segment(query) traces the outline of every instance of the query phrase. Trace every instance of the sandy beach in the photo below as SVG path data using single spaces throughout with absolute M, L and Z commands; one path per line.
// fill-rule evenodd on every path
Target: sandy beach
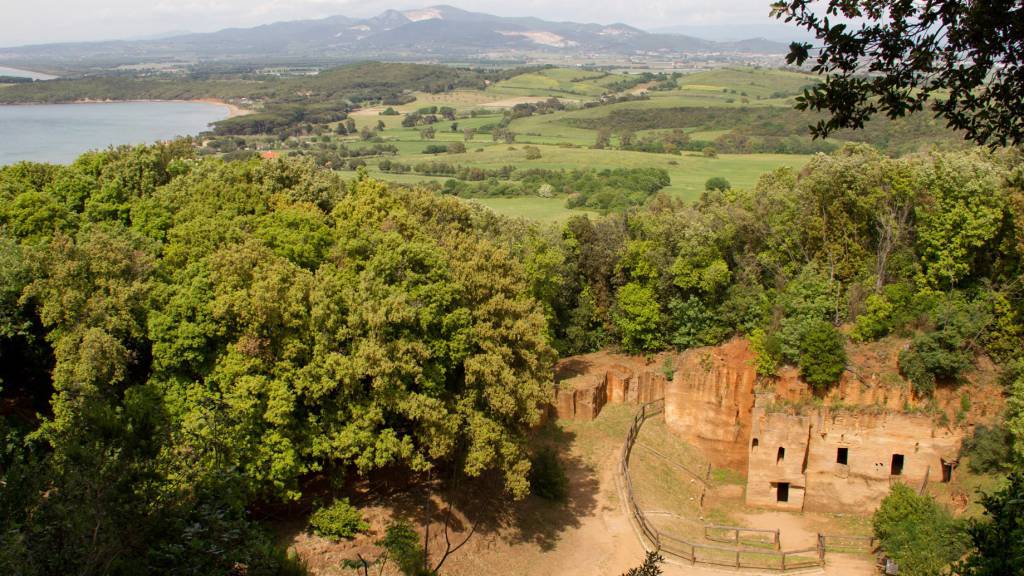
M 252 114 L 252 110 L 240 107 L 220 99 L 212 98 L 199 98 L 201 99 L 177 100 L 145 99 L 122 100 L 106 99 L 80 99 L 68 103 L 73 104 L 99 104 L 122 103 L 176 103 L 186 102 L 212 104 L 228 108 L 230 118 Z

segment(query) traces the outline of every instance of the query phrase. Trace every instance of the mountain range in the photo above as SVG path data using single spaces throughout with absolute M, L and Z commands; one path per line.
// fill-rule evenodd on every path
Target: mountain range
M 528 59 L 546 56 L 670 56 L 690 53 L 783 54 L 787 49 L 786 44 L 759 38 L 726 42 L 717 42 L 676 33 L 651 33 L 623 24 L 604 25 L 569 22 L 552 22 L 530 17 L 502 17 L 467 11 L 447 6 L 436 6 L 430 8 L 404 11 L 388 10 L 374 17 L 361 19 L 337 16 L 322 19 L 282 22 L 250 28 L 232 28 L 209 33 L 188 34 L 148 39 L 38 45 L 0 49 L 0 63 L 17 64 L 33 61 L 68 67 L 77 63 L 128 64 L 144 62 L 232 60 L 252 62 L 345 61 L 374 58 L 400 60 L 475 61 L 494 59 Z

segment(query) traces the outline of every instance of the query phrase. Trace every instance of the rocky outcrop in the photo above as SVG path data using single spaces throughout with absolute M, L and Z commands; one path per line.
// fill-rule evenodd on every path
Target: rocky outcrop
M 814 398 L 794 368 L 784 369 L 778 378 L 760 384 L 753 367 L 754 356 L 746 340 L 735 339 L 723 345 L 649 359 L 601 353 L 566 359 L 560 367 L 568 375 L 559 382 L 553 404 L 558 417 L 589 421 L 598 416 L 605 403 L 639 404 L 665 398 L 665 424 L 683 440 L 700 448 L 713 466 L 728 467 L 747 474 L 746 501 L 752 505 L 781 509 L 826 511 L 869 510 L 877 506 L 893 482 L 903 482 L 917 489 L 929 482 L 941 482 L 955 473 L 956 459 L 965 428 L 935 425 L 935 417 L 903 412 L 916 404 L 909 387 L 900 379 L 894 360 L 901 344 L 897 341 L 874 343 L 848 352 L 852 366 L 826 398 Z M 975 394 L 968 420 L 999 412 L 1002 400 L 986 370 L 978 370 L 968 389 L 937 392 L 935 402 L 948 414 L 962 406 L 961 395 Z
M 753 357 L 744 341 L 736 340 L 720 348 L 696 350 L 678 357 L 678 369 L 673 380 L 666 390 L 665 419 L 667 425 L 685 440 L 700 447 L 713 465 L 745 470 L 747 461 L 746 440 L 749 436 L 756 378 L 755 370 L 745 361 Z
M 666 378 L 662 375 L 645 370 L 637 370 L 621 365 L 612 365 L 601 370 L 602 374 L 590 373 L 561 381 L 556 385 L 553 406 L 558 418 L 588 421 L 597 417 L 605 404 L 641 404 L 664 398 Z

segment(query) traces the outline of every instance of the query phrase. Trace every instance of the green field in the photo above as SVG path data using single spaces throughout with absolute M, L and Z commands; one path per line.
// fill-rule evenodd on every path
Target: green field
M 435 161 L 466 167 L 496 169 L 510 165 L 520 168 L 566 169 L 663 168 L 670 174 L 671 184 L 663 192 L 690 202 L 700 197 L 709 178 L 721 176 L 738 188 L 752 188 L 762 174 L 783 166 L 799 169 L 811 156 L 794 154 L 722 154 L 713 159 L 696 152 L 664 154 L 593 148 L 598 130 L 571 124 L 579 120 L 599 121 L 617 110 L 690 107 L 792 107 L 792 97 L 813 81 L 809 75 L 785 71 L 748 68 L 726 68 L 680 76 L 677 90 L 649 92 L 650 99 L 583 108 L 571 103 L 593 100 L 608 92 L 608 86 L 629 78 L 625 75 L 577 69 L 556 68 L 523 74 L 494 84 L 484 91 L 460 90 L 438 94 L 416 93 L 416 102 L 394 107 L 402 115 L 380 116 L 383 107 L 369 108 L 352 114 L 358 129 L 376 127 L 381 120 L 386 128 L 379 134 L 385 143 L 395 146 L 399 152 L 389 160 L 410 165 Z M 472 200 L 502 214 L 542 221 L 559 221 L 582 211 L 565 209 L 565 198 L 515 197 Z M 489 131 L 500 124 L 508 107 L 523 100 L 557 97 L 570 105 L 567 110 L 518 118 L 507 124 L 517 137 L 513 144 L 495 142 Z M 429 106 L 449 106 L 457 110 L 456 127 L 450 119 L 434 123 L 435 137 L 426 140 L 421 133 L 424 127 L 401 127 L 404 115 Z M 366 158 L 372 175 L 407 186 L 425 182 L 445 183 L 447 177 L 384 173 L 376 168 L 382 158 Z M 424 155 L 427 145 L 446 145 L 453 142 L 464 142 L 467 153 Z M 728 132 L 695 126 L 683 129 L 693 138 L 710 141 Z M 541 158 L 527 161 L 524 146 L 533 145 L 540 149 Z M 354 136 L 331 139 L 355 148 L 363 145 Z M 665 130 L 638 131 L 638 137 L 657 134 Z M 465 140 L 465 128 L 478 131 L 471 140 Z
M 544 96 L 577 99 L 598 97 L 609 91 L 607 86 L 628 77 L 623 75 L 573 69 L 555 68 L 533 73 L 523 74 L 496 84 L 488 89 L 490 94 L 505 96 Z

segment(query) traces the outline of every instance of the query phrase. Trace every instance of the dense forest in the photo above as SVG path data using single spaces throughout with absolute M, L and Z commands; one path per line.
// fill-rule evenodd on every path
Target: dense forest
M 911 339 L 898 364 L 920 397 L 956 383 L 982 354 L 999 365 L 1009 399 L 1005 423 L 986 445 L 1000 470 L 1011 470 L 1024 460 L 1024 299 L 1024 159 L 1018 151 L 933 153 L 892 160 L 863 144 L 816 156 L 804 170 L 769 172 L 753 190 L 711 189 L 694 205 L 655 193 L 644 205 L 601 217 L 578 216 L 559 226 L 507 220 L 454 198 L 380 183 L 359 172 L 349 179 L 300 159 L 231 161 L 197 157 L 190 141 L 88 153 L 69 166 L 23 163 L 0 169 L 0 434 L 0 566 L 6 574 L 225 574 L 244 563 L 248 574 L 299 574 L 303 568 L 276 548 L 252 513 L 258 507 L 298 501 L 323 483 L 395 469 L 413 473 L 443 470 L 468 479 L 493 475 L 514 499 L 531 492 L 529 439 L 550 396 L 554 358 L 609 346 L 636 353 L 714 344 L 739 334 L 751 337 L 764 376 L 790 363 L 819 391 L 834 385 L 845 366 L 844 342 L 902 335 Z M 983 554 L 1000 526 L 980 520 L 960 541 L 966 554 Z

